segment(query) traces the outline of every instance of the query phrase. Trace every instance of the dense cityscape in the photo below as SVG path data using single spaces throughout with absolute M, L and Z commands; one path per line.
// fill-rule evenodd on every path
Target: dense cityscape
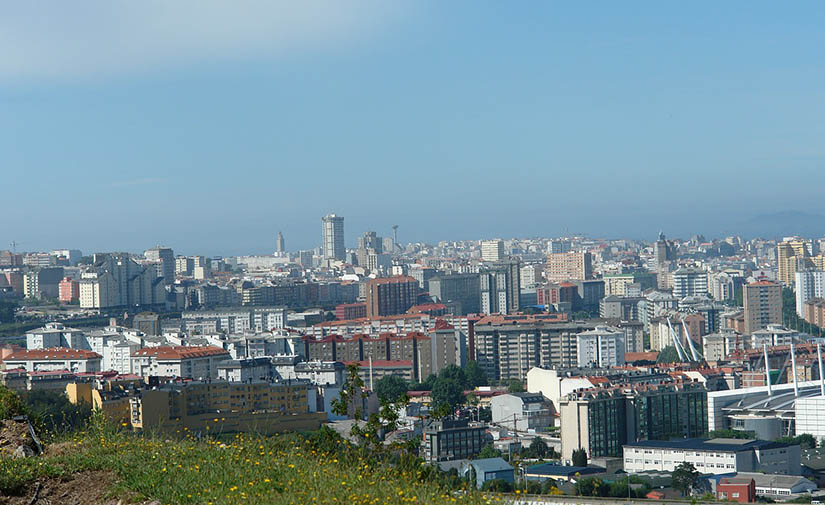
M 578 494 L 611 493 L 586 487 L 624 475 L 644 477 L 636 486 L 654 500 L 691 493 L 741 501 L 809 496 L 825 478 L 819 441 L 825 439 L 825 386 L 820 348 L 825 310 L 825 238 L 668 238 L 662 231 L 651 241 L 574 237 L 478 240 L 432 244 L 399 242 L 397 225 L 385 237 L 368 230 L 357 236 L 357 248 L 346 248 L 345 217 L 333 213 L 320 218 L 320 247 L 292 252 L 283 233 L 273 234 L 273 254 L 230 257 L 183 256 L 162 245 L 137 253 L 61 249 L 39 252 L 0 251 L 0 290 L 3 308 L 0 383 L 23 394 L 41 390 L 64 394 L 71 404 L 88 404 L 115 423 L 134 431 L 253 432 L 269 435 L 332 426 L 344 436 L 386 404 L 397 405 L 397 419 L 381 439 L 413 441 L 422 460 L 465 477 L 472 473 L 478 488 Z M 341 411 L 338 401 L 350 387 L 358 387 L 357 410 Z M 689 487 L 671 480 L 689 467 Z
M 820 183 L 825 167 L 825 1 L 565 2 L 286 0 L 3 1 L 0 19 L 0 484 L 0 505 L 720 505 L 736 503 L 825 504 L 825 213 Z

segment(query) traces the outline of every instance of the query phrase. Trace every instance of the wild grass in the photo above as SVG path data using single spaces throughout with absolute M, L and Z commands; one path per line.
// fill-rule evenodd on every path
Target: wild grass
M 136 496 L 142 499 L 155 499 L 164 504 L 348 504 L 359 505 L 393 503 L 456 503 L 473 504 L 490 503 L 490 499 L 474 491 L 456 491 L 454 486 L 445 486 L 443 476 L 414 458 L 406 457 L 377 458 L 329 434 L 302 436 L 296 434 L 268 437 L 240 434 L 221 440 L 214 439 L 196 440 L 193 436 L 173 440 L 159 436 L 144 436 L 93 427 L 64 441 L 70 448 L 57 455 L 19 460 L 0 460 L 0 493 L 19 494 L 35 480 L 46 478 L 67 478 L 75 472 L 109 470 L 115 475 L 113 496 Z

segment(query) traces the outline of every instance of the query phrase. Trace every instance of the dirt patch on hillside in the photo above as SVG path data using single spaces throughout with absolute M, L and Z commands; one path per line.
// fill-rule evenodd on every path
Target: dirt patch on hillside
M 26 421 L 17 422 L 10 419 L 0 421 L 0 457 L 14 457 L 16 452 L 21 452 L 20 456 L 24 455 L 21 451 L 25 450 L 25 457 L 37 454 L 38 450 L 32 437 L 29 431 L 29 427 Z
M 0 505 L 136 505 L 142 503 L 149 504 L 158 502 L 137 502 L 126 499 L 113 499 L 109 494 L 110 487 L 114 479 L 114 475 L 108 472 L 85 472 L 74 474 L 69 479 L 49 479 L 29 485 L 24 494 L 17 496 L 0 496 Z

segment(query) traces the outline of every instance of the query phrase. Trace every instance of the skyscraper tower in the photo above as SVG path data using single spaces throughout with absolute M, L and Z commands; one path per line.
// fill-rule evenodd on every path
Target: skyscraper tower
M 173 250 L 167 247 L 157 246 L 157 247 L 144 251 L 144 256 L 146 259 L 160 264 L 160 268 L 157 275 L 164 278 L 163 282 L 168 285 L 175 282 L 175 258 Z
M 276 252 L 279 253 L 284 253 L 285 251 L 285 243 L 283 235 L 281 231 L 279 231 L 276 238 Z
M 344 244 L 344 217 L 333 214 L 322 217 L 322 248 L 324 258 L 331 259 L 345 260 L 346 256 L 346 252 Z

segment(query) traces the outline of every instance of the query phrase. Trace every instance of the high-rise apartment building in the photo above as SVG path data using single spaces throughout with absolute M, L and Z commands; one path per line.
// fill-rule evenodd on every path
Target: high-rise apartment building
M 346 257 L 346 251 L 344 243 L 344 217 L 333 214 L 322 217 L 322 245 L 323 255 L 325 259 L 336 259 L 344 261 Z
M 825 271 L 819 270 L 806 270 L 795 272 L 795 285 L 796 311 L 799 316 L 805 318 L 805 302 L 813 298 L 821 298 L 825 297 Z
M 437 297 L 442 303 L 449 304 L 456 304 L 458 313 L 462 315 L 476 313 L 480 312 L 480 275 L 476 273 L 469 273 L 465 274 L 441 274 L 434 277 L 430 278 L 427 284 L 430 295 Z
M 736 291 L 742 287 L 744 280 L 741 274 L 726 271 L 714 273 L 710 275 L 708 290 L 712 298 L 717 301 L 733 300 L 735 296 Z
M 625 357 L 626 341 L 625 332 L 618 329 L 604 326 L 599 326 L 594 329 L 577 334 L 577 354 L 579 367 L 594 367 L 607 368 L 625 365 Z
M 673 252 L 673 246 L 666 238 L 663 232 L 659 232 L 658 240 L 654 243 L 654 255 L 657 269 L 664 265 L 668 261 L 672 260 L 674 255 Z
M 495 239 L 497 240 L 485 240 L 481 242 L 481 256 L 483 261 L 496 262 L 504 259 L 505 254 L 504 251 L 504 244 L 502 240 Z
M 548 253 L 566 253 L 571 251 L 571 243 L 567 240 L 558 239 L 556 240 L 550 240 L 548 247 Z
M 371 279 L 366 286 L 367 317 L 373 317 L 402 314 L 415 304 L 419 287 L 418 283 L 412 276 L 397 276 L 393 277 Z
M 672 287 L 671 284 L 672 277 L 669 275 L 672 270 L 672 261 L 675 255 L 673 243 L 665 239 L 664 233 L 660 232 L 657 240 L 654 244 L 654 267 L 657 274 L 658 289 L 668 289 Z
M 707 391 L 702 385 L 691 383 L 665 383 L 661 384 L 621 385 L 609 389 L 589 390 L 570 394 L 559 401 L 562 447 L 562 458 L 570 460 L 573 450 L 585 449 L 589 458 L 602 457 L 622 457 L 622 445 L 630 442 L 648 440 L 668 440 L 672 438 L 691 438 L 704 436 L 708 429 Z
M 548 254 L 545 272 L 546 281 L 557 283 L 572 280 L 583 280 L 592 279 L 592 255 L 588 252 L 569 252 L 565 253 L 554 253 Z
M 380 263 L 382 267 L 390 263 L 390 258 L 383 255 L 383 239 L 379 237 L 375 231 L 366 231 L 363 236 L 358 238 L 358 248 L 356 254 L 358 265 L 366 268 L 373 272 L 377 271 Z
M 36 269 L 28 272 L 23 276 L 23 294 L 28 298 L 38 299 L 43 298 L 58 298 L 59 294 L 59 283 L 64 277 L 64 271 L 63 267 L 49 267 Z
M 520 265 L 518 261 L 512 260 L 508 261 L 496 262 L 480 273 L 479 287 L 480 291 L 480 309 L 482 313 L 489 314 L 499 313 L 508 314 L 517 312 L 520 307 Z
M 760 280 L 743 286 L 744 322 L 744 329 L 746 334 L 750 334 L 771 324 L 782 324 L 782 285 L 765 280 Z
M 76 280 L 69 277 L 66 277 L 59 282 L 59 301 L 65 303 L 71 303 L 79 300 L 79 282 Z
M 672 281 L 673 295 L 680 299 L 689 296 L 705 296 L 708 292 L 708 277 L 707 272 L 699 268 L 691 267 L 684 267 L 672 272 Z
M 529 290 L 531 289 L 535 289 L 538 284 L 542 283 L 544 266 L 543 264 L 529 264 L 522 267 L 521 266 L 520 277 L 521 288 Z
M 797 268 L 798 261 L 809 257 L 810 253 L 807 242 L 803 239 L 799 237 L 788 237 L 777 245 L 777 280 L 789 287 L 793 285 Z
M 80 304 L 82 308 L 92 308 L 99 309 L 144 307 L 166 305 L 166 291 L 163 284 L 163 279 L 157 276 L 157 270 L 137 263 L 126 254 L 95 254 L 95 263 L 91 271 L 83 273 L 80 282 Z
M 366 231 L 362 237 L 359 237 L 358 242 L 359 249 L 369 250 L 371 249 L 378 253 L 383 253 L 383 241 L 381 237 L 379 237 L 375 231 Z
M 499 380 L 519 379 L 523 380 L 529 370 L 535 367 L 552 368 L 565 368 L 578 366 L 577 336 L 584 331 L 594 329 L 596 324 L 589 321 L 565 322 L 551 314 L 533 318 L 519 319 L 494 316 L 480 320 L 474 326 L 474 349 L 475 359 L 490 379 Z
M 159 246 L 145 251 L 144 256 L 147 260 L 154 262 L 159 262 L 161 266 L 158 273 L 160 277 L 163 277 L 163 282 L 168 285 L 174 283 L 176 270 L 176 262 L 173 250 L 171 248 Z

